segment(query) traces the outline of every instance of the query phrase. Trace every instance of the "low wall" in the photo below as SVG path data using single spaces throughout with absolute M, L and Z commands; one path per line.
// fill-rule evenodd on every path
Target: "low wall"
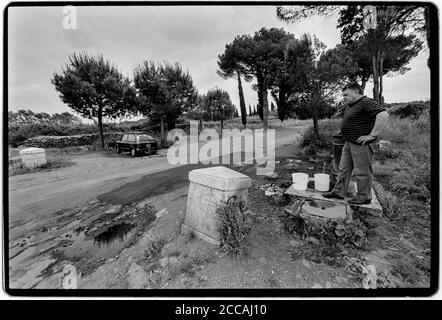
M 99 139 L 99 134 L 97 133 L 95 134 L 86 134 L 67 136 L 39 136 L 28 139 L 24 142 L 24 145 L 29 147 L 48 148 L 62 148 L 79 146 L 92 145 L 96 144 Z M 105 145 L 112 144 L 116 141 L 120 139 L 124 133 L 122 132 L 111 132 L 109 133 L 103 133 L 104 137 Z

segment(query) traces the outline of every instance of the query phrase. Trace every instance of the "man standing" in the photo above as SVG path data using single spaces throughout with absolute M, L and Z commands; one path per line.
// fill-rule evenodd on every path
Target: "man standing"
M 342 137 L 345 141 L 339 166 L 337 181 L 332 191 L 322 195 L 327 198 L 334 198 L 343 199 L 346 194 L 353 170 L 357 185 L 358 192 L 355 199 L 348 200 L 349 204 L 367 204 L 371 203 L 372 196 L 371 192 L 372 188 L 373 174 L 372 164 L 373 158 L 373 149 L 370 144 L 378 140 L 378 136 L 385 126 L 388 120 L 388 112 L 374 100 L 362 95 L 362 88 L 357 84 L 350 84 L 343 88 L 343 100 L 348 105 L 345 111 L 341 126 Z

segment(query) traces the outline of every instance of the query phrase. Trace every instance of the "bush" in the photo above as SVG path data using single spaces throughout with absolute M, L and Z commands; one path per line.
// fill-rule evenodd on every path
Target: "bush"
M 319 135 L 315 134 L 313 126 L 309 127 L 303 134 L 301 138 L 300 145 L 302 147 L 304 147 L 304 152 L 308 155 L 312 155 L 316 153 L 320 149 L 332 150 L 333 142 L 333 136 L 339 129 L 339 121 L 330 120 L 326 120 L 319 123 Z
M 28 139 L 41 136 L 67 136 L 91 134 L 96 134 L 98 137 L 98 127 L 94 124 L 65 124 L 45 122 L 25 124 L 8 124 L 8 144 L 14 147 L 16 147 L 22 144 Z M 145 119 L 137 121 L 128 121 L 117 124 L 113 123 L 103 123 L 103 132 L 117 132 L 140 131 L 150 131 L 151 123 Z
M 394 173 L 391 182 L 393 190 L 397 192 L 405 195 L 409 195 L 419 200 L 426 202 L 430 202 L 431 194 L 430 195 L 431 185 L 431 174 L 430 165 L 425 163 L 419 163 L 416 159 L 414 165 L 406 165 L 404 162 L 404 170 Z
M 88 125 L 82 124 L 78 125 L 68 124 L 37 123 L 36 123 L 29 124 L 23 125 L 14 124 L 8 126 L 8 144 L 15 147 L 24 143 L 27 139 L 39 136 L 66 136 L 84 134 L 88 134 L 97 133 L 97 128 L 93 125 Z
M 392 107 L 389 109 L 389 113 L 392 115 L 399 117 L 401 119 L 409 117 L 414 119 L 418 119 L 424 112 L 430 109 L 430 102 L 428 101 L 422 102 L 424 101 L 418 101 L 416 102 L 412 102 L 404 104 L 400 104 Z

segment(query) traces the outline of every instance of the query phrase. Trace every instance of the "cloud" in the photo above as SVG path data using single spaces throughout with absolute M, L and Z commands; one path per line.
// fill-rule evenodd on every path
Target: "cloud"
M 330 48 L 334 47 L 340 40 L 336 15 L 328 18 L 314 17 L 300 22 L 289 24 L 276 19 L 276 6 L 223 6 L 102 6 L 97 7 L 87 6 L 77 7 L 77 30 L 64 30 L 62 23 L 64 15 L 61 7 L 17 7 L 9 8 L 8 32 L 9 38 L 8 63 L 9 71 L 10 107 L 22 105 L 50 113 L 69 110 L 60 100 L 50 81 L 53 73 L 60 70 L 67 61 L 68 55 L 74 52 L 85 51 L 95 54 L 101 54 L 115 63 L 123 74 L 131 77 L 134 68 L 145 60 L 179 62 L 184 69 L 188 69 L 199 91 L 204 92 L 216 86 L 228 91 L 234 104 L 239 106 L 238 91 L 236 79 L 223 79 L 216 74 L 218 55 L 223 52 L 226 44 L 232 42 L 236 35 L 245 34 L 252 34 L 263 27 L 275 27 L 282 28 L 298 37 L 304 33 L 314 34 Z M 387 100 L 404 99 L 412 100 L 429 96 L 429 73 L 426 63 L 427 53 L 422 53 L 410 65 L 411 70 L 407 74 L 385 80 Z M 246 104 L 257 104 L 257 93 L 251 89 L 251 83 L 243 82 Z

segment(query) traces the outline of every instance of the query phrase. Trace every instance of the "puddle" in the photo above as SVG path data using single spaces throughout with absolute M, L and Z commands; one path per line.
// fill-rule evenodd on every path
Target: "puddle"
M 337 204 L 331 202 L 323 201 L 317 201 L 312 200 L 306 202 L 312 207 L 316 208 L 320 208 L 323 210 L 324 210 L 328 208 L 332 208 L 338 206 Z
M 91 239 L 88 239 L 84 231 L 79 232 L 74 234 L 71 239 L 73 243 L 65 248 L 63 254 L 68 258 L 76 258 L 91 257 L 102 259 L 107 259 L 112 257 L 119 253 L 125 246 L 131 238 L 135 231 L 134 229 L 135 225 L 126 223 L 123 223 L 113 226 Z

